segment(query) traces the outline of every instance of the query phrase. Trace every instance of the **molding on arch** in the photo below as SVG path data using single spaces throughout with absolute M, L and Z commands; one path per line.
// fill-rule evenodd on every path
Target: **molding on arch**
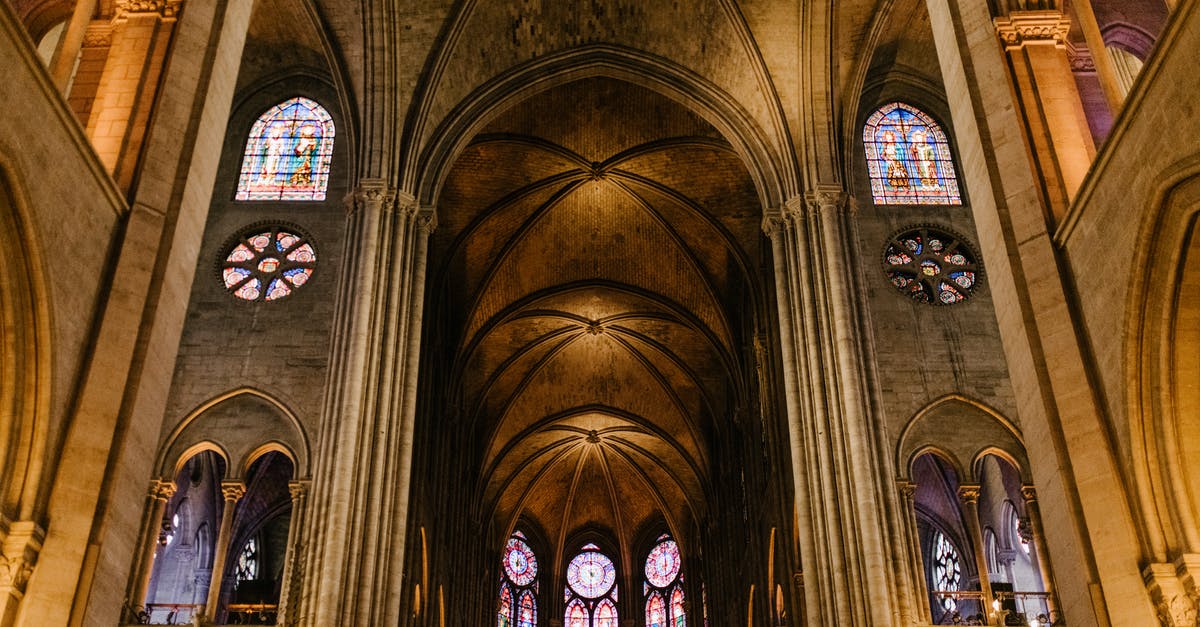
M 217 442 L 205 439 L 191 445 L 180 453 L 176 458 L 169 475 L 165 472 L 160 473 L 160 480 L 164 481 L 173 482 L 188 461 L 196 455 L 205 452 L 213 452 L 221 458 L 225 465 L 223 480 L 230 477 L 230 456 L 227 450 Z
M 516 66 L 481 84 L 463 101 L 456 105 L 433 131 L 430 142 L 406 160 L 405 180 L 411 180 L 415 195 L 422 206 L 435 206 L 443 183 L 458 156 L 476 134 L 496 115 L 539 93 L 560 85 L 591 77 L 604 77 L 627 82 L 659 93 L 689 109 L 713 125 L 731 144 L 750 172 L 764 208 L 782 206 L 786 200 L 800 193 L 799 168 L 793 149 L 780 152 L 780 143 L 786 150 L 790 145 L 782 112 L 778 112 L 774 132 L 762 129 L 737 99 L 693 71 L 673 61 L 637 50 L 606 44 L 594 44 L 544 56 Z
M 932 452 L 947 460 L 956 470 L 962 483 L 974 483 L 976 476 L 975 470 L 977 461 L 987 454 L 1002 452 L 1005 460 L 1013 461 L 1023 481 L 1029 482 L 1030 470 L 1021 432 L 1017 426 L 1000 412 L 985 403 L 957 393 L 952 393 L 933 400 L 916 412 L 901 431 L 895 446 L 895 469 L 898 478 L 907 480 L 911 475 L 911 463 L 922 454 Z M 1009 443 L 1015 450 L 1005 449 L 1002 442 L 987 443 L 981 446 L 968 443 L 959 450 L 947 445 L 949 442 L 913 441 L 918 427 L 929 420 L 933 420 L 937 412 L 957 405 L 978 416 L 984 416 L 1000 428 L 999 434 L 1006 434 L 1013 439 Z
M 273 451 L 283 452 L 293 462 L 295 479 L 301 480 L 309 478 L 311 470 L 311 445 L 309 436 L 298 417 L 286 404 L 269 393 L 255 388 L 246 386 L 227 391 L 200 404 L 185 416 L 162 443 L 156 457 L 155 468 L 158 475 L 166 475 L 170 468 L 178 468 L 188 457 L 183 455 L 173 459 L 167 458 L 188 429 L 210 410 L 227 401 L 246 396 L 264 401 L 277 411 L 299 436 L 298 451 L 276 438 L 269 438 L 260 443 L 251 446 L 247 453 L 235 460 L 225 445 L 213 441 L 224 453 L 227 466 L 225 479 L 235 479 L 242 476 L 251 463 L 263 454 Z M 175 478 L 172 473 L 167 479 Z M 191 451 L 191 446 L 184 450 Z

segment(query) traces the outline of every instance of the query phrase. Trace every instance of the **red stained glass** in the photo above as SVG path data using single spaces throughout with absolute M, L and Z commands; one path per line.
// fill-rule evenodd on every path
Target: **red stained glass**
M 587 599 L 593 599 L 606 595 L 612 588 L 616 578 L 615 566 L 610 558 L 595 550 L 587 550 L 577 555 L 570 563 L 567 570 L 567 583 L 575 593 Z
M 223 261 L 221 270 L 224 286 L 238 298 L 250 301 L 274 301 L 287 297 L 311 279 L 315 268 L 316 256 L 314 248 L 303 236 L 281 227 L 274 227 L 266 231 L 255 229 L 232 244 Z
M 535 579 L 537 575 L 538 565 L 536 557 L 526 542 L 515 536 L 510 538 L 505 548 L 504 567 L 506 576 L 515 584 L 522 587 L 530 585 Z
M 977 286 L 979 279 L 979 265 L 975 260 L 975 256 L 961 238 L 930 228 L 918 228 L 894 236 L 889 242 L 884 252 L 884 269 L 890 281 L 898 290 L 919 302 L 940 305 L 952 305 L 966 300 Z
M 497 627 L 512 627 L 511 618 L 513 607 L 513 599 L 511 591 L 508 584 L 501 585 L 499 605 L 497 612 Z
M 669 587 L 679 575 L 681 564 L 681 558 L 677 544 L 669 539 L 656 545 L 647 558 L 645 568 L 645 575 L 650 584 L 659 588 Z
M 647 602 L 646 607 L 646 621 L 647 627 L 667 627 L 667 616 L 666 605 L 661 594 L 657 591 L 652 593 Z
M 245 149 L 236 196 L 236 200 L 297 200 L 320 201 L 326 198 L 335 132 L 333 121 L 327 111 L 317 103 L 307 98 L 297 97 L 276 105 L 259 117 L 251 129 Z

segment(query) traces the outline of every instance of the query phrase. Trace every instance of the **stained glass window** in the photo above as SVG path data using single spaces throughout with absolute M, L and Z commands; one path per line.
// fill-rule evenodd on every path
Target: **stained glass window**
M 252 538 L 248 539 L 239 553 L 236 568 L 236 583 L 257 579 L 258 574 L 259 557 L 258 552 L 258 544 L 256 538 Z
M 267 225 L 249 229 L 229 244 L 222 265 L 222 277 L 225 287 L 237 298 L 249 301 L 276 301 L 291 294 L 309 281 L 313 275 L 316 264 L 316 254 L 313 244 L 295 228 L 277 225 Z
M 516 530 L 506 543 L 502 558 L 501 588 L 497 616 L 497 627 L 535 627 L 537 622 L 537 586 L 538 562 L 535 554 L 522 533 Z
M 564 621 L 566 627 L 617 627 L 618 623 L 617 601 L 616 568 L 612 560 L 600 550 L 598 546 L 588 543 L 568 564 L 566 576 L 568 581 L 563 595 L 567 603 Z
M 981 269 L 974 254 L 962 238 L 937 229 L 922 227 L 904 231 L 893 236 L 888 242 L 884 252 L 884 269 L 893 286 L 901 292 L 919 302 L 941 305 L 952 305 L 963 301 L 973 293 L 981 277 Z
M 954 165 L 946 136 L 937 123 L 925 113 L 905 103 L 893 102 L 882 107 L 869 118 L 863 132 L 865 149 L 874 202 L 878 204 L 907 204 L 958 205 L 961 201 Z
M 236 196 L 236 200 L 305 200 L 320 201 L 326 198 L 335 131 L 332 119 L 326 110 L 317 103 L 307 98 L 296 97 L 279 104 L 262 114 L 252 127 L 246 144 Z
M 1016 511 L 1010 506 L 1010 514 L 1012 521 L 1011 525 L 1012 533 L 1012 543 L 1013 548 L 1019 547 L 1027 556 L 1030 552 L 1030 545 L 1023 527 L 1021 519 L 1017 516 Z
M 958 552 L 946 536 L 940 531 L 936 531 L 933 538 L 932 553 L 932 579 L 935 590 L 939 592 L 958 592 L 961 588 L 961 564 Z M 952 596 L 942 596 L 939 601 L 946 612 L 954 612 L 957 607 L 957 602 Z
M 644 588 L 646 595 L 646 614 L 648 627 L 685 627 L 686 623 L 682 569 L 682 560 L 678 544 L 668 535 L 662 535 L 647 555 L 644 568 L 645 579 Z

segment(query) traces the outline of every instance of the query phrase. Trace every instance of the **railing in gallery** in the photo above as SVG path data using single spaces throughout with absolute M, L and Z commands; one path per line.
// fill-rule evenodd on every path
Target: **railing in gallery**
M 125 623 L 141 625 L 190 625 L 193 621 L 193 617 L 202 606 L 197 604 L 149 603 L 145 605 L 127 608 Z M 254 603 L 243 603 L 241 604 L 229 604 L 225 609 L 226 616 L 222 624 L 231 625 L 276 625 L 278 610 L 278 604 Z
M 984 611 L 984 596 L 982 591 L 934 591 L 934 595 L 938 600 L 949 599 L 954 600 L 954 608 L 947 610 L 940 618 L 935 616 L 935 625 L 1002 625 L 1014 627 L 1057 627 L 1066 624 L 1051 608 L 1051 594 L 1043 592 L 994 591 L 991 611 Z

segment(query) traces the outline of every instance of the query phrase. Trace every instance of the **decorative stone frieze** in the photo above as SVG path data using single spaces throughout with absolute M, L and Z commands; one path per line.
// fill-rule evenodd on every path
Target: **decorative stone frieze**
M 154 14 L 164 18 L 169 18 L 173 19 L 177 17 L 182 5 L 182 0 L 118 0 L 114 3 L 115 15 L 117 19 L 131 15 L 141 15 Z
M 1008 16 L 995 18 L 994 23 L 997 33 L 1006 49 L 1017 49 L 1027 45 L 1054 45 L 1060 47 L 1065 47 L 1070 26 L 1070 20 L 1060 12 L 1055 10 L 1039 10 L 1037 11 L 1020 11 L 1012 12 Z
M 111 24 L 106 22 L 93 22 L 85 29 L 84 38 L 82 44 L 83 48 L 101 48 L 110 47 L 112 43 L 112 34 L 113 30 Z
M 1070 64 L 1072 72 L 1079 73 L 1096 73 L 1096 62 L 1087 46 L 1075 46 L 1071 42 L 1067 42 L 1066 47 L 1068 60 Z

